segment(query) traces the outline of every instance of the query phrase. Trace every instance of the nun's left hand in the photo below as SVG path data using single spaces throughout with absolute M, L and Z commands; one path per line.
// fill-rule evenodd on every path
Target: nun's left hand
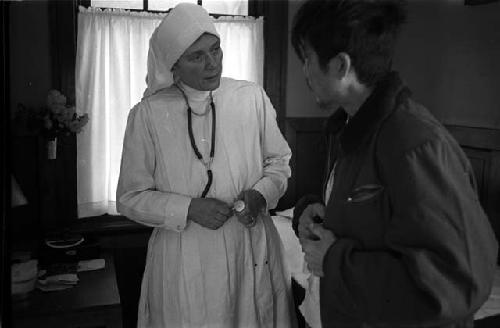
M 266 201 L 264 197 L 258 191 L 251 189 L 243 191 L 237 198 L 245 203 L 245 207 L 243 211 L 237 214 L 239 221 L 248 226 L 253 226 L 259 215 L 266 211 Z

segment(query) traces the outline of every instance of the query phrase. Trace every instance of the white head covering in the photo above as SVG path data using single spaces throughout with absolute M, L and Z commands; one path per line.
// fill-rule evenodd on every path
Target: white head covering
M 146 80 L 147 84 L 147 88 L 144 93 L 143 98 L 151 95 L 161 89 L 168 87 L 173 84 L 173 75 L 171 69 L 183 53 L 204 33 L 209 33 L 219 37 L 214 25 L 213 20 L 209 15 L 205 9 L 198 5 L 189 3 L 180 3 L 172 9 L 155 30 L 150 40 L 147 69 L 148 69 Z

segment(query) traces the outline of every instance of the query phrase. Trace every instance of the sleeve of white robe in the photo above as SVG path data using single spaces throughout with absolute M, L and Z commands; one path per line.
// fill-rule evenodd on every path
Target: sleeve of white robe
M 261 126 L 261 145 L 263 157 L 263 177 L 252 187 L 261 193 L 266 200 L 268 209 L 272 209 L 276 207 L 279 199 L 283 196 L 287 188 L 288 179 L 291 175 L 291 170 L 289 164 L 291 156 L 291 151 L 287 143 L 278 127 L 276 119 L 276 112 L 269 98 L 263 89 L 259 88 L 256 97 L 256 102 L 259 107 L 260 122 Z
M 131 109 L 128 117 L 123 146 L 120 174 L 117 189 L 117 210 L 123 215 L 139 223 L 153 227 L 160 227 L 177 231 L 182 231 L 186 225 L 188 210 L 191 198 L 186 196 L 170 192 L 157 191 L 155 187 L 154 174 L 156 153 L 151 135 L 151 123 L 149 119 L 147 103 L 143 102 Z

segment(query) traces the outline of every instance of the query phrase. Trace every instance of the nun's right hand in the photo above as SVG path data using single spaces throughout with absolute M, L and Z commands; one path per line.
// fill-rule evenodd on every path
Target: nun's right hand
M 230 205 L 224 202 L 217 199 L 211 198 L 193 198 L 190 203 L 187 218 L 199 224 L 204 227 L 215 230 L 221 227 L 232 215 L 232 211 Z

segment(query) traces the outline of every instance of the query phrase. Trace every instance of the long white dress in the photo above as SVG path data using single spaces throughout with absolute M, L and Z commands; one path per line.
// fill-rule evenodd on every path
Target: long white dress
M 176 87 L 169 87 L 140 102 L 130 111 L 125 135 L 120 176 L 117 191 L 117 206 L 120 213 L 137 222 L 154 227 L 149 243 L 138 314 L 138 327 L 228 327 L 295 327 L 295 320 L 288 275 L 281 259 L 282 245 L 278 234 L 269 216 L 261 216 L 254 227 L 249 229 L 232 216 L 219 230 L 209 230 L 186 218 L 191 197 L 200 197 L 207 181 L 206 168 L 196 157 L 189 141 L 186 104 Z M 208 196 L 232 203 L 241 191 L 252 188 L 258 190 L 265 198 L 269 208 L 274 208 L 286 189 L 290 173 L 289 160 L 292 154 L 277 126 L 275 111 L 263 89 L 253 83 L 223 78 L 220 87 L 213 92 L 216 114 L 216 138 L 213 168 L 214 180 Z M 196 142 L 204 158 L 208 158 L 210 148 L 212 115 L 193 116 L 193 130 Z M 208 93 L 184 87 L 193 112 L 203 112 L 208 102 Z

